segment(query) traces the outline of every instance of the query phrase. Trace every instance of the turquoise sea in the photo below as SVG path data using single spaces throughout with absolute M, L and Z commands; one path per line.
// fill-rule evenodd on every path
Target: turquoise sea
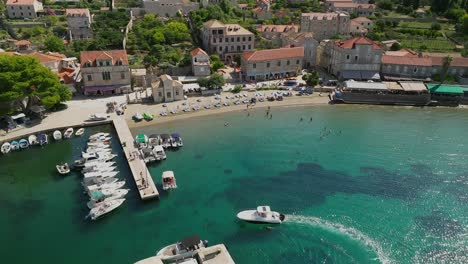
M 212 244 L 225 243 L 236 263 L 458 263 L 468 263 L 468 111 L 463 109 L 409 108 L 357 106 L 321 106 L 312 107 L 272 108 L 272 119 L 265 118 L 265 108 L 251 112 L 249 117 L 245 111 L 165 123 L 132 131 L 150 134 L 178 132 L 184 137 L 184 147 L 177 151 L 169 151 L 167 160 L 150 166 L 150 170 L 159 187 L 163 170 L 174 170 L 179 188 L 171 193 L 162 193 L 160 201 L 141 202 L 121 154 L 117 159 L 121 178 L 126 178 L 130 192 L 124 205 L 115 212 L 95 222 L 83 219 L 88 212 L 78 173 L 63 177 L 56 174 L 55 164 L 76 159 L 85 144 L 85 137 L 50 144 L 43 148 L 34 148 L 0 157 L 0 253 L 3 263 L 131 263 L 154 254 L 160 248 L 192 234 L 198 234 Z M 262 226 L 242 223 L 235 219 L 237 211 L 266 204 L 288 216 L 284 224 L 268 229 Z M 113 131 L 109 125 L 87 129 L 86 135 L 98 131 Z M 114 151 L 120 152 L 119 144 L 114 140 Z

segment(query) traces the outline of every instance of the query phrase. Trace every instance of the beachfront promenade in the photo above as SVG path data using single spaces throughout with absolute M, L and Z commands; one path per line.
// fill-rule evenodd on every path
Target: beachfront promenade
M 134 142 L 133 137 L 127 124 L 124 118 L 116 117 L 113 120 L 114 126 L 122 147 L 125 156 L 134 179 L 141 198 L 143 200 L 159 197 L 159 193 L 147 167 L 143 160 L 139 158 L 139 153 L 138 149 L 134 147 Z

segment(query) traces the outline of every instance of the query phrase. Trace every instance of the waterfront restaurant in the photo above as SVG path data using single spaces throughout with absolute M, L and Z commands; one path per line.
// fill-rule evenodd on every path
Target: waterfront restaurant
M 457 106 L 460 104 L 468 104 L 468 87 L 464 86 L 455 85 L 439 84 L 428 84 L 426 85 L 430 92 L 432 100 L 437 101 L 438 105 L 451 106 Z

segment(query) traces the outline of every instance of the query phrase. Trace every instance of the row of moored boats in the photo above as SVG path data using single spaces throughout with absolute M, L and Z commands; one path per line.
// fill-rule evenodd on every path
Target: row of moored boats
M 41 146 L 45 145 L 49 143 L 49 135 L 45 133 L 41 133 L 37 135 L 31 134 L 27 139 L 23 138 L 18 141 L 15 140 L 10 142 L 5 142 L 1 145 L 0 150 L 4 155 L 12 151 L 30 148 L 28 147 L 32 146 Z M 80 136 L 84 133 L 84 128 L 81 128 L 75 132 L 73 128 L 67 128 L 63 133 L 59 130 L 55 130 L 52 134 L 53 139 L 57 141 L 59 140 L 71 138 L 73 135 Z
M 176 149 L 182 147 L 183 145 L 182 137 L 176 133 L 170 134 L 153 134 L 149 136 L 142 134 L 138 134 L 135 138 L 135 142 L 138 147 L 141 156 L 145 163 L 164 160 L 167 158 L 166 153 L 164 149 L 171 148 Z
M 100 132 L 90 136 L 85 151 L 82 152 L 82 158 L 74 162 L 75 168 L 80 169 L 83 175 L 82 184 L 86 193 L 90 196 L 87 205 L 90 210 L 87 216 L 93 220 L 97 219 L 116 209 L 124 203 L 125 197 L 130 189 L 124 189 L 125 181 L 117 178 L 119 171 L 116 171 L 115 163 L 113 160 L 117 155 L 112 153 L 111 146 L 111 137 L 109 133 L 104 133 Z

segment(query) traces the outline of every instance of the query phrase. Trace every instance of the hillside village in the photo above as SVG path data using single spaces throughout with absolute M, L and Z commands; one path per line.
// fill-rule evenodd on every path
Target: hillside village
M 97 1 L 90 2 L 77 0 L 63 1 L 5 0 L 0 21 L 0 55 L 33 57 L 56 74 L 59 81 L 68 87 L 73 95 L 97 96 L 127 93 L 148 88 L 158 91 L 156 86 L 162 75 L 170 77 L 182 85 L 184 94 L 189 95 L 222 88 L 238 92 L 246 88 L 269 89 L 315 87 L 315 91 L 334 92 L 335 87 L 346 87 L 347 81 L 366 82 L 415 82 L 449 84 L 451 88 L 438 93 L 439 98 L 447 97 L 450 105 L 457 105 L 466 101 L 468 90 L 461 85 L 468 84 L 468 60 L 465 46 L 467 42 L 468 20 L 466 1 L 453 1 L 443 6 L 436 0 L 288 0 L 211 0 L 191 1 L 187 0 Z M 176 91 L 158 95 L 157 102 L 173 101 Z M 298 80 L 297 87 L 288 87 L 282 82 L 289 79 Z M 277 79 L 276 83 L 261 83 Z M 437 94 L 437 88 L 427 90 Z M 185 98 L 177 92 L 179 100 Z

